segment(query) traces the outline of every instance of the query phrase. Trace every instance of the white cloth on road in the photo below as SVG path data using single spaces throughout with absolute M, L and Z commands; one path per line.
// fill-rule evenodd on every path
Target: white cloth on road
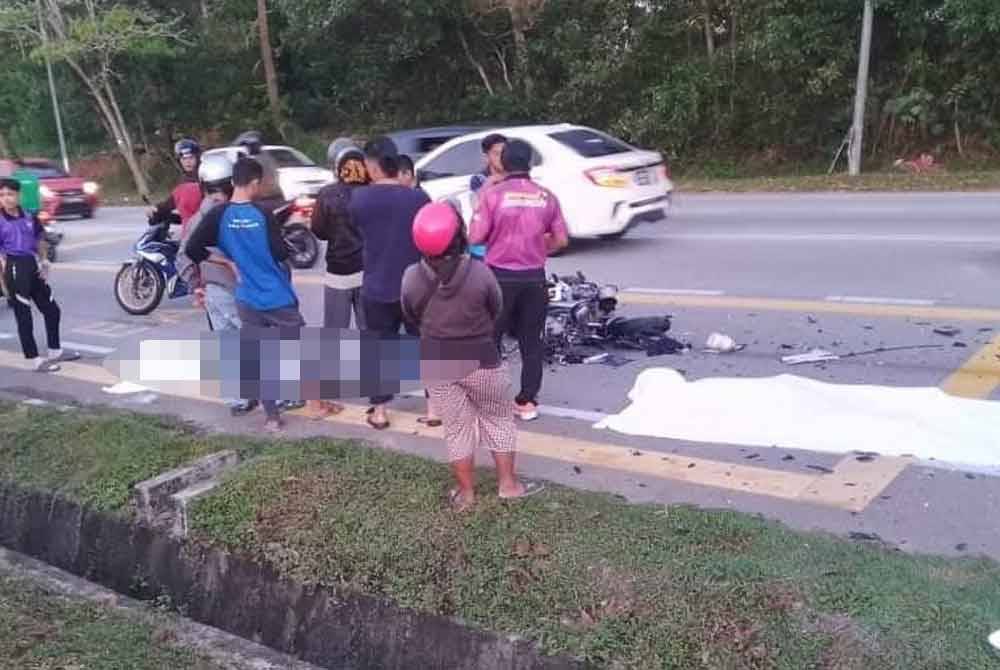
M 629 395 L 632 404 L 619 414 L 609 416 L 594 426 L 631 435 L 757 447 L 778 447 L 838 453 L 871 452 L 896 456 L 907 455 L 961 465 L 1000 469 L 1000 403 L 956 398 L 937 388 L 906 388 L 831 384 L 791 375 L 763 378 L 710 378 L 688 383 L 675 369 L 658 368 L 642 371 Z

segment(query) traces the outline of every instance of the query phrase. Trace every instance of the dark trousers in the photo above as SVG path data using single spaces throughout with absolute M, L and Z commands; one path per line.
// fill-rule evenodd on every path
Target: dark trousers
M 404 320 L 400 301 L 389 303 L 375 301 L 365 298 L 364 302 L 366 323 L 366 330 L 380 337 L 390 338 L 399 334 L 402 327 L 407 335 L 419 336 L 418 328 Z M 394 396 L 390 394 L 370 397 L 370 404 L 375 405 L 386 404 L 392 400 Z
M 503 298 L 503 307 L 497 323 L 497 338 L 499 346 L 505 334 L 510 334 L 517 339 L 522 361 L 520 393 L 515 397 L 518 404 L 536 403 L 542 384 L 544 358 L 543 337 L 548 299 L 547 289 L 544 281 L 511 281 L 498 276 Z
M 237 302 L 237 309 L 243 328 L 272 328 L 297 329 L 305 326 L 305 321 L 297 306 L 293 306 L 265 311 L 259 311 L 251 308 L 243 303 Z M 268 419 L 277 419 L 279 415 L 276 400 L 262 400 L 260 400 Z M 265 380 L 258 367 L 256 378 L 263 384 Z M 254 363 L 260 367 L 266 363 L 258 358 Z
M 43 315 L 49 351 L 60 349 L 60 328 L 61 310 L 52 298 L 51 288 L 39 275 L 39 267 L 34 257 L 9 256 L 7 260 L 4 278 L 8 293 L 8 300 L 15 316 L 20 341 L 24 355 L 27 359 L 36 359 L 39 355 L 38 347 L 34 335 L 34 327 L 31 303 L 35 305 Z

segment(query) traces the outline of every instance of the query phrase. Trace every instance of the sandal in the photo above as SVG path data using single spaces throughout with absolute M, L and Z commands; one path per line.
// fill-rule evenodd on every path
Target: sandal
M 323 401 L 317 411 L 313 411 L 307 407 L 307 418 L 314 421 L 320 421 L 332 416 L 338 415 L 345 410 L 343 406 L 336 403 Z
M 454 512 L 461 513 L 468 511 L 474 506 L 476 500 L 470 501 L 466 500 L 458 489 L 452 489 L 449 493 L 449 504 Z
M 381 422 L 376 421 L 373 419 L 374 407 L 369 407 L 366 411 L 366 423 L 374 429 L 380 431 L 388 429 L 391 425 L 388 420 Z
M 433 418 L 422 416 L 417 419 L 417 423 L 432 428 L 436 428 L 442 426 L 442 420 L 438 418 Z
M 518 500 L 531 497 L 545 490 L 545 485 L 538 482 L 529 482 L 523 482 L 524 491 L 520 495 L 511 496 L 499 495 L 499 498 L 503 500 Z

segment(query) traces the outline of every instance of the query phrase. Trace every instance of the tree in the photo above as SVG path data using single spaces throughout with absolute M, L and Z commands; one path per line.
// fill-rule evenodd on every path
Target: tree
M 65 63 L 79 79 L 90 95 L 102 124 L 129 168 L 136 187 L 141 195 L 148 196 L 149 190 L 146 176 L 138 160 L 133 136 L 119 100 L 116 85 L 124 77 L 116 67 L 118 60 L 125 56 L 167 50 L 169 41 L 177 37 L 175 24 L 143 9 L 102 0 L 17 0 L 0 11 L 0 30 L 17 35 L 28 35 L 35 38 L 37 45 L 30 51 L 35 59 L 50 58 L 54 61 Z M 43 41 L 39 17 L 49 38 Z
M 540 17 L 545 6 L 547 0 L 473 0 L 473 10 L 482 15 L 487 15 L 500 11 L 506 12 L 509 16 L 514 48 L 517 71 L 525 93 L 529 99 L 533 97 L 535 92 L 535 87 L 527 38 L 527 33 L 532 30 Z
M 270 111 L 274 128 L 284 135 L 284 123 L 282 117 L 278 80 L 270 34 L 270 27 L 266 0 L 256 0 L 257 12 L 257 24 L 261 56 Z

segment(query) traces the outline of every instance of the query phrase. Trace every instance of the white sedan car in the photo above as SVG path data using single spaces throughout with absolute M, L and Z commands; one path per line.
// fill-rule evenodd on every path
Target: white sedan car
M 422 158 L 416 166 L 421 185 L 433 200 L 452 199 L 458 201 L 468 223 L 475 200 L 470 191 L 470 177 L 484 169 L 481 140 L 492 132 L 499 132 L 511 139 L 520 139 L 531 145 L 534 151 L 532 178 L 558 196 L 572 238 L 619 238 L 638 223 L 665 219 L 669 211 L 674 187 L 663 156 L 656 152 L 640 150 L 604 133 L 586 127 L 565 124 L 561 125 L 513 127 L 479 132 L 453 139 Z
M 278 167 L 278 182 L 285 199 L 291 201 L 303 196 L 314 196 L 322 187 L 334 181 L 334 175 L 332 171 L 318 166 L 303 153 L 291 147 L 274 145 L 264 145 L 261 150 L 274 159 Z M 241 147 L 228 146 L 205 151 L 205 156 L 216 154 L 226 155 L 231 161 L 235 161 L 239 155 L 248 153 Z

